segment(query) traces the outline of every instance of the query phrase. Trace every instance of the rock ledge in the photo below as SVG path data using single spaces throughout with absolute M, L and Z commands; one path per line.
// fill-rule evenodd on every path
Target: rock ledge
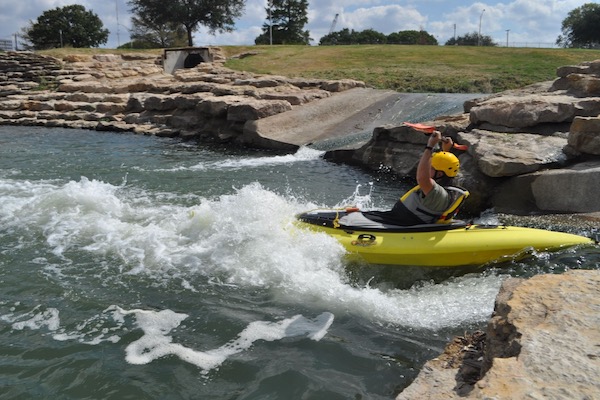
M 445 353 L 438 358 L 427 362 L 413 383 L 397 396 L 396 400 L 423 399 L 491 399 L 499 400 L 520 399 L 600 399 L 600 320 L 600 271 L 578 270 L 559 275 L 540 275 L 527 279 L 509 278 L 504 282 L 496 300 L 495 309 L 484 336 L 476 333 L 471 338 L 457 338 L 446 349 Z M 481 337 L 485 337 L 485 343 L 481 345 Z

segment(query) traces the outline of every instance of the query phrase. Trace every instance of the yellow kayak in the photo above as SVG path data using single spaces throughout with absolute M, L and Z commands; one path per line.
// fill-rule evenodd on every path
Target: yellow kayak
M 339 241 L 350 254 L 358 256 L 369 263 L 378 264 L 451 267 L 470 265 L 478 265 L 523 257 L 531 250 L 542 251 L 549 251 L 577 245 L 594 244 L 594 240 L 579 235 L 539 229 L 511 226 L 493 225 L 471 225 L 459 220 L 455 220 L 442 224 L 428 224 L 409 226 L 388 225 L 381 217 L 382 213 L 370 212 L 323 210 L 315 210 L 296 215 L 300 224 L 313 230 L 327 233 Z

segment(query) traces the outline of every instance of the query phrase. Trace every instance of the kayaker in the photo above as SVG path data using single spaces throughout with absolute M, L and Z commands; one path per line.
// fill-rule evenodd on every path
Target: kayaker
M 449 137 L 442 138 L 441 132 L 435 130 L 430 136 L 419 162 L 416 175 L 418 186 L 407 193 L 396 203 L 388 215 L 399 225 L 413 225 L 427 223 L 435 223 L 439 218 L 453 203 L 454 199 L 448 188 L 451 184 L 453 179 L 458 173 L 460 165 L 458 158 L 450 152 L 454 141 Z M 434 152 L 435 147 L 441 142 L 442 151 Z

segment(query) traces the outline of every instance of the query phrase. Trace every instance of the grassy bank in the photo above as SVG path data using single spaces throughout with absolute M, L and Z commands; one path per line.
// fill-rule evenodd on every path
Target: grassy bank
M 555 79 L 557 67 L 600 59 L 600 50 L 519 48 L 452 46 L 361 45 L 350 46 L 221 46 L 228 57 L 250 52 L 254 55 L 236 59 L 228 59 L 226 66 L 233 69 L 259 73 L 299 77 L 334 79 L 355 79 L 364 81 L 369 86 L 381 89 L 390 89 L 402 92 L 490 93 L 522 87 L 533 83 Z M 44 53 L 61 57 L 65 52 L 94 54 L 100 52 L 133 52 L 129 50 L 90 49 L 56 49 Z M 162 54 L 162 50 L 145 50 L 140 52 Z
M 575 64 L 600 58 L 600 50 L 560 49 L 508 48 L 451 46 L 357 45 L 353 46 L 255 46 L 242 47 L 230 46 L 224 48 L 229 55 L 246 52 L 258 52 L 253 56 L 228 61 L 226 65 L 236 70 L 292 76 L 338 79 L 350 78 L 364 81 L 370 86 L 382 89 L 391 89 L 402 92 L 422 92 L 489 93 L 522 87 L 533 83 L 555 79 L 557 67 Z

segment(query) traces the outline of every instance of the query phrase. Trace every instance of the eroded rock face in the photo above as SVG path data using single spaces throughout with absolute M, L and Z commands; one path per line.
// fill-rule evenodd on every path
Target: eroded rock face
M 599 352 L 600 331 L 600 271 L 579 270 L 559 275 L 539 275 L 526 280 L 511 278 L 505 281 L 496 300 L 495 310 L 486 330 L 485 346 L 480 355 L 482 359 L 481 378 L 472 384 L 465 383 L 461 370 L 462 364 L 448 364 L 446 356 L 427 362 L 415 381 L 398 396 L 396 400 L 413 399 L 482 399 L 486 398 L 502 400 L 531 398 L 550 399 L 592 399 L 600 397 L 600 385 L 597 378 L 600 374 Z M 453 351 L 457 353 L 464 352 L 464 348 Z

